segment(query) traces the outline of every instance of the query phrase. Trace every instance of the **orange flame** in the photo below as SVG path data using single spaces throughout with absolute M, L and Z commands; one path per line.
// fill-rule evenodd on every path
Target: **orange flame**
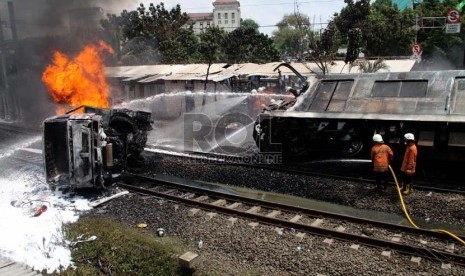
M 109 91 L 108 85 L 105 78 L 104 65 L 100 55 L 103 51 L 113 54 L 114 52 L 112 48 L 101 40 L 98 45 L 91 44 L 86 46 L 77 56 L 71 59 L 67 55 L 55 50 L 52 64 L 48 65 L 42 76 L 42 80 L 51 96 L 52 96 L 55 102 L 62 104 L 68 104 L 73 107 L 84 105 L 106 108 L 110 106 L 108 101 Z

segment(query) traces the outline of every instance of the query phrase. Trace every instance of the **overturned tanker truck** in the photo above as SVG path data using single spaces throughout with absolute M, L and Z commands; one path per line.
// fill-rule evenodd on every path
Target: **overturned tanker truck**
M 293 70 L 307 85 L 296 93 L 296 100 L 290 105 L 284 106 L 275 104 L 268 107 L 259 117 L 255 124 L 254 138 L 261 152 L 281 152 L 284 156 L 284 160 L 297 160 L 296 157 L 341 158 L 359 158 L 370 159 L 369 151 L 371 147 L 373 134 L 378 133 L 384 137 L 384 141 L 390 145 L 396 153 L 397 158 L 403 158 L 403 135 L 408 132 L 413 133 L 419 149 L 418 164 L 446 164 L 450 162 L 465 163 L 465 70 L 437 71 L 417 71 L 398 73 L 337 74 L 321 76 L 304 77 Z M 280 64 L 285 66 L 291 67 L 287 64 Z
M 145 147 L 148 131 L 152 130 L 151 113 L 143 111 L 135 111 L 127 109 L 105 109 L 83 106 L 84 113 L 72 113 L 78 109 L 71 110 L 68 114 L 56 116 L 46 119 L 43 124 L 43 150 L 46 181 L 52 189 L 59 188 L 67 188 L 71 189 L 104 187 L 112 182 L 112 174 L 125 170 L 128 160 L 136 160 Z

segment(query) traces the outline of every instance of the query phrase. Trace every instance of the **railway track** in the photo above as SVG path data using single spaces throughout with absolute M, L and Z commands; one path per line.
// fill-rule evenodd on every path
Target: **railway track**
M 6 132 L 14 134 L 26 135 L 35 134 L 39 133 L 40 130 L 38 128 L 36 129 L 29 127 L 19 126 L 14 124 L 0 123 L 0 130 Z
M 274 171 L 300 175 L 352 181 L 374 183 L 374 180 L 369 177 L 371 170 L 367 169 L 364 173 L 365 175 L 355 177 L 351 176 L 321 172 L 316 169 L 314 169 L 297 164 L 284 165 L 280 164 L 266 164 L 266 158 L 261 157 L 230 155 L 217 153 L 185 152 L 177 152 L 175 151 L 149 147 L 144 150 L 151 152 L 199 161 L 198 162 L 214 163 L 220 165 L 240 166 Z M 465 190 L 456 183 L 445 183 L 431 182 L 417 179 L 415 182 L 415 189 L 424 190 L 435 192 L 450 193 L 465 194 Z M 334 163 L 329 160 L 327 161 L 330 166 L 334 166 L 334 164 L 341 160 L 334 160 Z M 354 162 L 363 162 L 364 160 L 354 160 Z M 263 163 L 256 163 L 257 160 Z M 365 160 L 368 163 L 370 162 Z
M 196 214 L 200 209 L 208 211 L 212 214 L 219 213 L 232 216 L 231 220 L 239 218 L 247 219 L 255 223 L 261 223 L 274 226 L 278 229 L 292 229 L 297 235 L 303 238 L 305 234 L 324 236 L 325 242 L 331 243 L 337 240 L 351 243 L 351 248 L 358 248 L 362 245 L 379 248 L 383 250 L 382 254 L 390 255 L 392 250 L 414 256 L 414 258 L 426 258 L 444 263 L 452 262 L 464 266 L 465 264 L 465 250 L 444 234 L 428 230 L 420 229 L 373 220 L 322 211 L 244 197 L 227 193 L 196 187 L 174 182 L 135 175 L 126 174 L 121 177 L 119 186 L 134 192 L 154 196 L 181 203 L 192 207 L 192 212 Z M 458 237 L 465 239 L 464 235 Z

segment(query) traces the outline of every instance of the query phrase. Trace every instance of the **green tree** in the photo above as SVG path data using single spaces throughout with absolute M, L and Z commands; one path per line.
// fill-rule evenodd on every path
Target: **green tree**
M 228 34 L 223 45 L 223 48 L 225 52 L 227 61 L 231 63 L 238 63 L 249 62 L 262 63 L 280 60 L 279 51 L 274 47 L 273 40 L 266 35 L 261 33 L 254 29 L 245 27 L 240 27 L 229 33 Z
M 282 57 L 290 56 L 300 58 L 301 60 L 303 52 L 307 49 L 307 45 L 309 44 L 312 37 L 313 36 L 311 28 L 310 21 L 308 16 L 300 13 L 295 13 L 293 14 L 285 15 L 281 21 L 277 25 L 278 29 L 272 32 L 272 37 L 277 47 L 280 52 Z
M 414 23 L 413 18 L 413 13 L 411 9 L 406 9 L 402 11 L 398 10 L 397 6 L 386 0 L 378 0 L 373 5 L 369 19 L 369 26 L 365 31 L 366 46 L 365 51 L 366 56 L 403 56 L 411 54 L 411 46 L 414 40 L 414 32 L 412 27 Z
M 183 63 L 190 63 L 197 62 L 199 58 L 199 40 L 191 30 L 181 29 L 178 36 L 162 42 L 163 55 L 162 62 L 170 64 Z
M 114 37 L 120 40 L 122 60 L 129 60 L 137 63 L 138 58 L 141 64 L 153 63 L 161 60 L 171 63 L 175 63 L 182 62 L 183 59 L 188 60 L 187 56 L 195 55 L 196 49 L 196 43 L 191 30 L 182 29 L 188 21 L 188 17 L 186 13 L 181 11 L 180 4 L 169 10 L 165 9 L 163 1 L 159 5 L 149 4 L 148 10 L 142 3 L 135 11 L 130 11 L 124 10 L 119 16 L 113 15 L 108 15 L 106 20 L 102 20 L 102 26 L 106 32 L 112 33 Z M 150 52 L 150 60 L 142 55 Z M 160 56 L 157 60 L 151 59 L 156 56 Z M 116 42 L 111 45 L 118 45 Z M 186 46 L 184 42 L 188 42 Z
M 329 66 L 333 64 L 336 53 L 339 46 L 338 31 L 334 22 L 330 22 L 327 27 L 323 32 L 321 36 L 313 39 L 309 45 L 309 51 L 308 49 L 309 58 L 315 62 L 318 67 L 322 72 L 323 75 L 329 73 Z
M 382 69 L 388 69 L 389 67 L 384 61 L 383 59 L 378 59 L 372 62 L 368 60 L 364 60 L 358 64 L 358 68 L 361 72 L 366 73 L 373 73 L 378 71 Z
M 369 0 L 362 0 L 355 2 L 352 0 L 344 0 L 346 6 L 338 13 L 334 14 L 333 22 L 335 23 L 336 27 L 339 31 L 342 36 L 341 39 L 341 43 L 348 44 L 348 40 L 347 35 L 351 29 L 358 28 L 361 30 L 364 35 L 366 35 L 366 32 L 369 26 L 369 22 L 368 20 L 370 13 L 370 5 Z
M 223 45 L 226 36 L 226 32 L 223 29 L 216 26 L 211 26 L 207 28 L 201 33 L 200 38 L 200 42 L 199 51 L 201 60 L 208 63 L 207 73 L 204 85 L 204 89 L 206 92 L 209 72 L 212 63 L 220 61 L 223 57 L 222 45 Z
M 249 28 L 253 29 L 257 31 L 259 30 L 259 26 L 258 23 L 257 23 L 252 19 L 243 19 L 245 20 L 241 20 L 241 24 L 240 26 L 242 27 Z
M 351 64 L 358 58 L 360 51 L 361 48 L 363 44 L 362 32 L 361 29 L 357 28 L 353 28 L 349 30 L 348 35 L 348 40 L 347 51 L 345 59 L 345 63 L 347 64 Z
M 155 44 L 154 39 L 145 37 L 136 37 L 127 41 L 121 51 L 121 62 L 126 65 L 133 65 L 154 64 L 158 63 L 161 59 L 161 55 L 157 48 L 152 46 Z
M 446 34 L 443 29 L 436 29 L 422 28 L 418 33 L 417 41 L 422 44 L 423 51 L 422 60 L 440 69 L 450 69 L 464 66 L 464 43 L 465 31 L 463 25 L 459 34 Z M 444 1 L 443 3 L 434 1 L 424 1 L 414 11 L 424 17 L 432 17 L 445 16 L 448 10 L 452 7 L 456 6 L 459 1 Z M 431 25 L 431 22 L 425 21 L 426 26 Z M 464 18 L 462 17 L 461 22 L 464 23 Z
M 408 9 L 401 11 L 388 0 L 376 0 L 370 8 L 369 0 L 362 0 L 355 2 L 352 0 L 345 0 L 347 6 L 343 8 L 339 14 L 336 14 L 333 20 L 341 34 L 341 39 L 342 43 L 347 45 L 348 49 L 345 61 L 354 60 L 355 54 L 354 50 L 358 47 L 364 52 L 365 56 L 371 56 L 406 55 L 409 53 L 414 36 L 412 27 L 413 23 L 413 15 L 412 10 Z M 361 37 L 355 33 L 360 31 Z
M 112 47 L 115 52 L 117 60 L 121 58 L 121 47 L 122 35 L 120 27 L 121 23 L 121 17 L 114 14 L 107 14 L 107 18 L 102 20 L 101 21 L 102 28 L 104 29 L 104 36 L 107 43 L 112 46 Z

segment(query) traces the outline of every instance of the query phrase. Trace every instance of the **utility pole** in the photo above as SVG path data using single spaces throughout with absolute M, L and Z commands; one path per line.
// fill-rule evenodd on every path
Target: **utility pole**
M 3 89 L 1 89 L 2 113 L 2 118 L 6 120 L 10 120 L 9 113 L 9 107 L 8 103 L 9 99 L 9 90 L 6 71 L 5 60 L 5 43 L 3 30 L 3 26 L 1 18 L 0 19 L 0 51 L 1 75 L 3 85 Z
M 8 97 L 11 101 L 10 110 L 11 110 L 10 115 L 10 120 L 22 120 L 22 112 L 17 101 L 17 97 L 15 93 L 11 93 L 11 88 L 9 84 L 8 75 L 6 68 L 6 64 L 5 55 L 3 55 L 3 59 L 2 64 L 3 69 L 5 81 L 5 86 Z M 9 61 L 11 66 L 16 69 L 16 62 L 15 58 L 18 38 L 16 24 L 16 20 L 14 8 L 12 0 L 7 2 L 8 6 L 9 18 L 12 35 L 12 41 L 10 50 L 4 47 L 4 51 L 13 51 L 13 55 L 10 55 L 10 59 Z

